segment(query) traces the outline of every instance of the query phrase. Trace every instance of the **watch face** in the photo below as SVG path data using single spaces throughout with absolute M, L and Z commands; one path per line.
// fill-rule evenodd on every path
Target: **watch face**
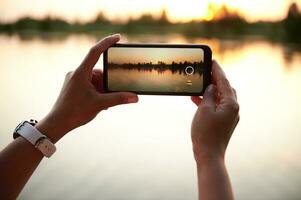
M 26 122 L 26 121 L 22 121 L 22 122 L 18 124 L 19 125 L 15 128 L 15 132 L 17 132 Z

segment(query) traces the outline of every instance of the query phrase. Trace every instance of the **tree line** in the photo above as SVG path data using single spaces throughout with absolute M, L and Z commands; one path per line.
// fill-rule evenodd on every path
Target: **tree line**
M 169 71 L 173 74 L 179 73 L 180 74 L 185 73 L 185 69 L 188 65 L 194 68 L 194 73 L 198 73 L 201 75 L 203 72 L 205 67 L 203 62 L 191 62 L 187 61 L 179 62 L 178 63 L 173 61 L 172 63 L 168 64 L 162 61 L 158 61 L 157 63 L 147 62 L 127 63 L 122 63 L 122 64 L 110 62 L 108 63 L 110 70 L 118 69 L 127 70 L 147 71 L 148 72 L 156 71 L 159 73 L 163 73 L 167 71 Z
M 86 23 L 74 22 L 76 23 L 71 23 L 59 18 L 49 16 L 42 19 L 37 19 L 30 17 L 25 17 L 11 23 L 0 23 L 0 32 L 11 34 L 13 33 L 17 33 L 21 34 L 25 32 L 36 33 L 42 33 L 57 32 L 72 33 L 76 32 L 85 33 L 93 33 L 99 31 L 106 33 L 111 33 L 118 32 L 131 34 L 148 33 L 154 34 L 169 33 L 179 33 L 191 37 L 200 37 L 233 38 L 237 38 L 241 36 L 256 35 L 264 37 L 271 40 L 280 40 L 301 43 L 301 13 L 296 3 L 292 3 L 287 12 L 287 16 L 282 20 L 274 22 L 261 21 L 253 23 L 247 22 L 245 18 L 235 11 L 230 10 L 227 6 L 223 6 L 217 10 L 214 18 L 210 21 L 200 20 L 195 20 L 185 23 L 171 23 L 168 18 L 166 11 L 163 9 L 161 15 L 157 18 L 150 14 L 144 14 L 136 19 L 130 19 L 126 22 L 111 21 L 101 12 L 92 20 Z

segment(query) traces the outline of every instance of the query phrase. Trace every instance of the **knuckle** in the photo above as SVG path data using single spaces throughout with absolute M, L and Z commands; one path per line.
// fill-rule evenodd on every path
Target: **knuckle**
M 68 71 L 70 72 L 67 72 L 65 76 L 66 78 L 70 78 L 73 74 L 73 71 Z
M 233 112 L 237 114 L 238 113 L 239 113 L 240 108 L 239 104 L 235 101 L 233 101 L 229 103 L 228 106 Z
M 232 87 L 233 92 L 236 94 L 237 93 L 235 88 Z

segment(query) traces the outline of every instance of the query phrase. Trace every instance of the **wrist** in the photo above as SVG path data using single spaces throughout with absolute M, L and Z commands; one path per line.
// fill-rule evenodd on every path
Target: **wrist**
M 198 155 L 194 155 L 196 162 L 196 164 L 198 168 L 202 168 L 204 166 L 213 165 L 222 164 L 226 163 L 224 161 L 224 156 L 216 155 L 212 156 L 214 155 L 201 155 L 203 156 Z
M 61 139 L 64 135 L 70 131 L 66 125 L 62 121 L 55 117 L 50 115 L 47 115 L 47 116 L 38 122 L 35 127 L 36 128 L 42 133 L 48 137 L 53 143 L 55 143 Z
M 219 162 L 224 162 L 224 153 L 219 151 L 204 150 L 205 149 L 195 148 L 195 147 L 193 148 L 194 156 L 195 160 L 198 166 L 210 163 Z

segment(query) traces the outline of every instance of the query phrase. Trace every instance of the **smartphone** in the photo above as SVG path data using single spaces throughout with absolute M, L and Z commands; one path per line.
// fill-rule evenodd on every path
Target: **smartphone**
M 186 44 L 121 44 L 119 43 L 112 46 L 105 51 L 103 55 L 104 67 L 103 73 L 104 89 L 107 92 L 115 92 L 124 91 L 133 92 L 139 94 L 162 95 L 175 95 L 198 96 L 202 96 L 206 88 L 210 83 L 210 79 L 212 59 L 212 53 L 210 48 L 206 45 Z

